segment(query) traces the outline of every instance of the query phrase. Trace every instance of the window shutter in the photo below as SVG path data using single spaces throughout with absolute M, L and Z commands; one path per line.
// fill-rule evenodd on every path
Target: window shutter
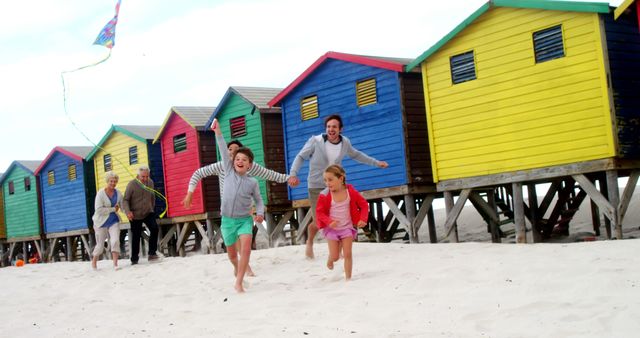
M 70 164 L 68 167 L 68 179 L 69 181 L 73 181 L 77 179 L 76 164 Z
M 129 147 L 129 164 L 132 165 L 137 164 L 138 162 L 138 155 L 137 146 L 131 146 L 133 147 Z
M 112 169 L 111 155 L 109 154 L 107 154 L 103 156 L 104 164 L 104 168 L 105 172 L 111 171 Z
M 47 176 L 48 180 L 48 185 L 50 186 L 55 184 L 55 175 L 53 170 L 49 171 Z
M 10 195 L 13 195 L 15 192 L 14 182 L 13 181 L 9 181 L 8 184 L 8 191 Z
M 24 180 L 25 191 L 30 191 L 31 189 L 31 184 L 30 177 L 25 177 Z
M 307 120 L 319 117 L 318 116 L 318 100 L 317 95 L 313 95 L 315 96 L 311 96 L 304 98 L 301 102 L 301 114 L 302 120 Z
M 231 138 L 235 138 L 247 135 L 246 124 L 245 116 L 242 116 L 230 119 L 230 124 Z
M 358 82 L 356 85 L 357 99 L 357 105 L 360 107 L 376 103 L 377 101 L 376 82 L 375 77 L 374 79 L 370 79 Z
M 456 55 L 450 58 L 450 63 L 452 79 L 453 84 L 456 84 L 476 79 L 476 73 L 475 66 L 473 50 L 465 53 Z
M 534 50 L 536 63 L 547 61 L 565 56 L 564 52 L 562 32 L 562 28 L 561 24 L 553 27 L 549 28 L 533 33 Z
M 186 132 L 182 134 L 180 134 L 173 137 L 173 143 L 174 153 L 179 153 L 177 152 L 185 151 L 187 148 Z

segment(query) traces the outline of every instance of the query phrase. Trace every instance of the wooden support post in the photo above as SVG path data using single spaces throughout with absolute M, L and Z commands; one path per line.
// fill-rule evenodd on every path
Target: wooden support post
M 491 211 L 495 214 L 497 218 L 497 222 L 492 220 L 490 224 L 490 231 L 493 243 L 501 243 L 501 237 L 500 222 L 498 214 L 497 215 L 498 209 L 496 198 L 495 189 L 492 189 L 487 192 L 487 202 Z
M 176 244 L 180 256 L 182 257 L 186 256 L 185 248 L 184 247 L 184 243 L 186 240 L 186 234 L 189 228 L 190 223 L 186 222 L 181 225 L 179 224 L 177 225 L 179 234 Z
M 432 205 L 431 205 L 428 210 L 427 216 L 428 222 L 429 237 L 430 243 L 436 243 L 438 242 L 436 229 L 435 218 L 433 207 Z
M 531 222 L 532 232 L 532 238 L 534 243 L 542 242 L 542 235 L 540 227 L 540 221 L 541 217 L 538 212 L 538 200 L 536 188 L 536 183 L 528 183 L 527 185 L 529 208 L 529 218 Z
M 194 223 L 197 231 L 200 236 L 201 239 L 208 238 L 207 234 L 205 231 L 204 227 L 198 220 L 194 220 Z M 204 242 L 207 250 L 207 253 L 211 252 L 211 248 L 212 249 L 208 240 L 206 241 L 202 241 L 200 242 Z M 196 236 L 196 239 L 198 239 L 198 236 Z
M 621 225 L 622 225 L 627 209 L 633 194 L 639 178 L 640 174 L 640 170 L 634 170 L 630 175 L 621 198 L 620 203 L 618 209 L 618 213 Z
M 10 244 L 9 253 L 9 259 L 10 265 L 13 259 L 14 251 L 16 247 L 16 243 L 15 242 Z
M 88 239 L 89 235 L 81 235 L 80 237 L 84 245 L 84 246 L 90 260 L 92 257 L 92 248 L 89 243 Z
M 600 193 L 604 196 L 605 200 L 609 201 L 608 200 L 608 195 L 607 182 L 604 174 L 603 176 L 599 178 L 600 189 Z M 612 234 L 611 223 L 610 219 L 603 213 L 604 217 L 604 221 L 606 237 L 607 239 L 611 239 L 612 238 Z M 593 199 L 591 200 L 595 202 Z
M 72 248 L 71 237 L 67 237 L 69 236 L 65 237 L 66 248 L 65 253 L 65 257 L 67 262 L 72 261 Z
M 487 192 L 488 201 L 494 200 L 493 206 L 489 202 L 485 201 L 478 193 L 474 191 L 470 193 L 469 198 L 478 211 L 488 223 L 489 227 L 492 231 L 492 242 L 496 242 L 496 241 L 493 235 L 493 230 L 499 226 L 499 218 L 497 212 L 495 208 L 495 199 L 493 188 Z M 497 238 L 497 242 L 500 242 L 499 232 Z
M 313 214 L 310 210 L 299 223 L 299 227 L 296 241 L 301 242 L 306 233 L 306 229 L 309 223 L 311 222 Z M 282 228 L 278 225 L 274 231 L 274 233 L 270 234 L 271 241 L 273 242 L 273 245 L 276 245 L 275 241 L 275 237 L 279 235 L 282 230 L 284 226 L 284 224 L 282 224 Z M 282 219 L 281 222 L 279 223 L 282 223 Z
M 444 193 L 446 212 L 447 210 L 447 216 L 444 227 L 445 229 L 445 237 L 449 238 L 450 242 L 457 243 L 459 240 L 457 229 L 457 225 L 456 221 L 469 196 L 471 192 L 471 189 L 463 189 L 460 194 L 455 204 L 453 200 L 453 195 L 451 191 L 445 191 Z
M 40 258 L 42 259 L 42 257 L 43 257 L 41 248 L 38 242 L 40 240 L 34 240 L 34 245 Z M 28 257 L 25 257 L 26 260 L 28 260 Z
M 400 224 L 400 225 L 404 227 L 409 234 L 411 230 L 410 227 L 412 222 L 403 214 L 398 205 L 394 202 L 392 198 L 388 197 L 383 197 L 382 199 L 388 207 L 393 216 Z M 389 235 L 393 238 L 393 232 Z M 389 224 L 393 224 L 393 220 L 389 223 Z M 415 216 L 415 207 L 413 210 Z
M 526 243 L 526 232 L 524 210 L 522 184 L 523 183 L 519 182 L 512 183 L 513 205 L 514 215 L 514 219 L 516 234 L 516 243 Z
M 609 203 L 610 203 L 614 210 L 614 216 L 612 220 L 612 229 L 615 234 L 615 238 L 619 239 L 623 239 L 622 230 L 622 226 L 618 212 L 618 208 L 620 204 L 619 188 L 618 183 L 618 175 L 616 170 L 610 170 L 606 172 L 606 178 L 607 182 Z
M 592 225 L 593 225 L 594 232 L 596 236 L 600 236 L 600 228 L 601 224 L 600 219 L 600 213 L 597 204 L 592 200 L 590 200 L 591 210 Z
M 27 243 L 29 242 L 24 241 L 25 242 L 22 242 L 23 255 L 23 259 L 26 263 L 28 260 L 28 250 Z
M 418 235 L 417 230 L 418 225 L 415 224 L 416 216 L 415 196 L 408 194 L 404 196 L 404 200 L 406 217 L 408 222 L 406 230 L 409 236 L 410 243 L 419 243 Z
M 268 234 L 269 244 L 270 247 L 275 247 L 277 244 L 277 238 L 282 232 L 284 227 L 294 214 L 294 210 L 288 210 L 282 217 L 271 233 Z M 300 223 L 300 227 L 306 227 L 312 217 L 312 213 L 310 211 L 304 218 L 302 222 Z M 304 233 L 299 230 L 297 239 L 299 240 Z
M 599 192 L 593 183 L 585 176 L 581 174 L 573 175 L 573 178 L 579 183 L 581 188 L 585 191 L 592 201 L 596 203 L 605 216 L 609 219 L 612 224 L 618 224 L 617 221 L 618 218 L 617 213 L 618 197 L 617 186 L 617 173 L 613 172 L 615 176 L 614 182 L 613 183 L 609 181 L 609 172 L 607 172 L 607 193 L 609 196 L 609 200 Z M 617 196 L 615 198 L 611 197 L 613 195 Z M 612 184 L 614 187 L 610 187 Z
M 424 223 L 429 222 L 429 219 L 427 218 L 428 214 L 432 207 L 432 203 L 435 197 L 435 194 L 427 194 L 424 198 L 416 216 L 412 223 L 412 231 L 415 231 L 415 234 L 412 236 L 416 239 L 414 243 L 419 243 L 419 238 L 418 234 L 420 229 Z M 431 226 L 429 226 L 429 232 L 431 232 Z M 435 229 L 432 230 L 435 232 Z

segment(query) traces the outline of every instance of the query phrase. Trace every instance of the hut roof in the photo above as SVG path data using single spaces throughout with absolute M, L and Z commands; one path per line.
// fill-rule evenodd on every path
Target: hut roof
M 626 0 L 622 3 L 615 9 L 614 14 L 614 19 L 618 19 L 632 4 L 636 3 L 636 0 Z
M 4 181 L 13 168 L 17 166 L 34 175 L 35 175 L 35 170 L 38 168 L 42 161 L 36 160 L 16 160 L 11 163 L 11 164 L 7 169 L 5 173 L 0 177 L 0 184 L 4 183 Z
M 210 106 L 173 106 L 168 113 L 159 129 L 153 139 L 153 143 L 156 143 L 161 137 L 172 114 L 176 114 L 184 120 L 193 128 L 197 130 L 204 130 L 209 124 L 207 123 L 216 107 Z
M 605 13 L 609 13 L 609 5 L 606 3 L 567 1 L 529 0 L 490 0 L 473 13 L 435 44 L 406 66 L 406 70 L 410 71 L 419 65 L 452 39 L 459 33 L 469 26 L 480 16 L 492 8 L 501 7 L 526 8 L 565 11 L 582 12 Z
M 48 163 L 49 159 L 53 156 L 54 153 L 59 152 L 64 154 L 76 160 L 81 161 L 86 158 L 88 154 L 90 154 L 94 147 L 86 146 L 57 146 L 52 149 L 45 159 L 40 164 L 34 172 L 35 175 L 38 175 L 44 166 Z
M 322 64 L 328 59 L 333 59 L 345 61 L 400 72 L 404 72 L 405 66 L 411 63 L 412 59 L 406 58 L 385 57 L 350 54 L 334 52 L 328 52 L 319 58 L 299 76 L 288 86 L 267 103 L 271 107 L 278 105 L 284 97 L 285 97 L 294 89 L 299 85 Z
M 271 108 L 268 104 L 269 100 L 273 99 L 278 93 L 282 91 L 282 88 L 253 87 L 235 86 L 228 87 L 229 88 L 209 119 L 206 125 L 210 125 L 219 112 L 226 104 L 226 103 L 230 98 L 233 93 L 239 96 L 248 103 L 252 105 L 261 113 L 279 113 L 281 108 Z
M 160 127 L 160 126 L 131 125 L 112 125 L 110 129 L 100 141 L 87 156 L 86 159 L 88 160 L 92 158 L 102 146 L 107 139 L 116 131 L 120 132 L 141 142 L 145 142 L 148 140 L 153 140 Z

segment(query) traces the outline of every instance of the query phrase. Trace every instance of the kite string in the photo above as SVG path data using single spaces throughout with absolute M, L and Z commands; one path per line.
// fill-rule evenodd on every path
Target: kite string
M 67 108 L 67 93 L 65 80 L 64 75 L 68 73 L 72 73 L 84 69 L 96 66 L 108 60 L 111 56 L 111 49 L 109 49 L 108 55 L 103 59 L 99 61 L 92 64 L 87 65 L 71 70 L 61 72 L 61 78 L 63 89 L 63 93 L 64 111 L 66 116 L 75 129 L 90 143 L 95 147 L 105 152 L 106 150 L 93 142 L 77 125 L 73 120 L 69 114 Z M 136 175 L 134 175 L 117 157 L 113 157 L 118 163 L 122 165 L 130 176 L 138 182 L 142 188 L 153 193 L 163 199 L 165 203 L 165 208 L 163 212 L 159 215 L 159 218 L 163 218 L 167 211 L 168 205 L 168 200 L 163 194 L 156 190 L 148 187 L 139 180 Z

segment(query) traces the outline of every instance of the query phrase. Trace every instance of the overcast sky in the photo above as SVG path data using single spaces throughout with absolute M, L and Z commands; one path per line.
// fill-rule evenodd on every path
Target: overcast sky
M 369 55 L 416 58 L 483 4 L 487 0 L 455 0 L 443 1 L 421 0 L 325 0 L 321 1 L 289 0 L 248 1 L 184 0 L 122 0 L 112 57 L 103 64 L 66 75 L 68 115 L 91 140 L 85 139 L 72 125 L 64 112 L 61 72 L 98 62 L 108 54 L 108 48 L 92 44 L 102 27 L 113 17 L 116 0 L 22 0 L 2 2 L 3 17 L 0 24 L 0 172 L 5 171 L 13 160 L 42 160 L 54 146 L 91 145 L 100 141 L 112 124 L 160 125 L 171 106 L 217 106 L 229 86 L 285 87 L 325 52 L 330 51 Z M 612 0 L 611 5 L 617 6 L 623 0 Z

